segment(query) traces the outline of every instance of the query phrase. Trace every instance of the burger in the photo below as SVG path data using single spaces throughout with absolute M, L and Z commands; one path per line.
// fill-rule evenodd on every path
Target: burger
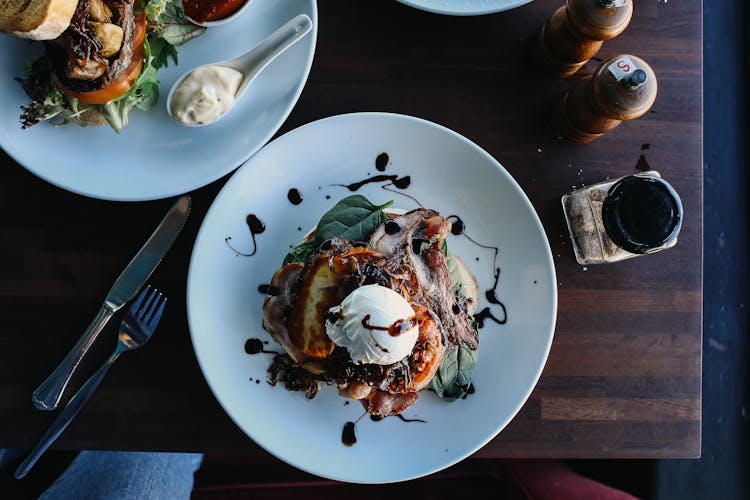
M 26 78 L 17 78 L 30 98 L 32 103 L 22 107 L 21 124 L 24 129 L 47 119 L 56 124 L 100 125 L 107 123 L 117 132 L 127 125 L 129 112 L 135 107 L 145 111 L 154 106 L 159 98 L 157 69 L 167 65 L 170 58 L 177 63 L 177 46 L 201 34 L 206 29 L 189 22 L 178 0 L 5 0 L 0 3 L 0 30 L 17 37 L 44 41 L 45 56 L 26 64 Z
M 399 414 L 416 402 L 422 389 L 433 389 L 442 399 L 455 400 L 468 393 L 480 339 L 471 316 L 478 304 L 477 281 L 459 258 L 448 251 L 445 238 L 451 229 L 451 221 L 433 210 L 422 208 L 406 212 L 375 205 L 361 195 L 353 195 L 339 202 L 321 218 L 315 230 L 287 255 L 281 268 L 273 275 L 263 306 L 264 327 L 284 349 L 284 354 L 276 356 L 269 369 L 271 384 L 283 383 L 287 389 L 304 391 L 311 399 L 324 384 L 336 385 L 341 396 L 359 401 L 368 413 L 377 418 Z

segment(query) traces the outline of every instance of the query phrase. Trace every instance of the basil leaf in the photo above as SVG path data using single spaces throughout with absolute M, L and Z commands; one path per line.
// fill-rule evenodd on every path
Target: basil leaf
M 318 245 L 313 241 L 307 241 L 298 245 L 291 250 L 286 256 L 283 261 L 283 266 L 293 262 L 297 262 L 304 263 L 309 255 Z
M 361 195 L 352 195 L 341 200 L 322 216 L 317 226 L 315 240 L 319 244 L 326 240 L 336 237 L 357 241 L 366 241 L 378 225 L 383 223 L 388 219 L 382 210 L 394 203 L 392 200 L 380 206 L 373 205 L 368 199 Z
M 472 378 L 472 374 L 476 366 L 478 351 L 473 350 L 464 344 L 445 352 L 440 365 L 432 381 L 432 387 L 438 396 L 447 401 L 454 401 L 462 397 L 467 394 Z

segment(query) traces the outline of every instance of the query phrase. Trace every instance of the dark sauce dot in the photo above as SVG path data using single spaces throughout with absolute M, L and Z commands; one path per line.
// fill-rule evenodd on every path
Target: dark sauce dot
M 539 282 L 536 280 L 534 280 L 533 283 L 536 284 Z
M 463 395 L 462 399 L 466 399 L 469 395 L 473 394 L 476 392 L 475 387 L 472 382 L 469 386 L 466 393 Z
M 396 188 L 400 189 L 404 189 L 408 188 L 411 182 L 411 180 L 410 176 L 407 176 L 393 180 L 393 184 Z
M 461 235 L 465 229 L 465 225 L 461 218 L 455 215 L 452 215 L 446 218 L 451 221 L 452 225 L 451 229 L 451 233 L 455 235 Z
M 651 166 L 650 165 L 643 154 L 641 154 L 636 164 L 635 168 L 638 170 L 643 172 L 651 170 Z
M 345 401 L 344 404 L 344 405 L 348 405 L 351 403 L 349 401 Z
M 389 156 L 387 153 L 383 152 L 376 157 L 375 166 L 376 164 L 376 169 L 381 172 L 385 171 L 389 161 Z
M 648 150 L 650 149 L 650 145 L 649 143 L 645 143 L 641 145 L 641 150 L 644 151 Z
M 480 261 L 479 257 L 476 257 L 475 259 L 478 263 Z
M 388 220 L 385 224 L 384 228 L 386 233 L 390 235 L 391 235 L 395 234 L 399 232 L 401 228 L 400 228 L 399 224 L 392 220 Z
M 260 384 L 260 380 L 258 379 L 256 379 L 255 382 L 256 384 Z
M 302 228 L 301 227 L 297 227 L 298 232 L 299 231 L 302 231 Z
M 352 446 L 357 442 L 355 428 L 355 423 L 350 421 L 345 424 L 342 432 L 341 439 L 342 444 L 348 446 Z
M 253 235 L 260 234 L 264 232 L 266 228 L 265 224 L 254 214 L 248 214 L 246 217 L 246 222 L 248 227 Z
M 258 291 L 262 294 L 267 294 L 271 296 L 277 296 L 280 292 L 280 291 L 277 287 L 267 284 L 262 284 L 258 286 Z
M 247 354 L 257 354 L 263 351 L 263 345 L 262 341 L 256 338 L 251 338 L 246 341 L 244 348 Z
M 297 188 L 293 188 L 289 190 L 287 195 L 288 199 L 293 205 L 297 205 L 301 204 L 303 199 L 300 193 Z
M 325 199 L 329 199 L 332 197 L 330 195 L 326 195 L 325 198 Z

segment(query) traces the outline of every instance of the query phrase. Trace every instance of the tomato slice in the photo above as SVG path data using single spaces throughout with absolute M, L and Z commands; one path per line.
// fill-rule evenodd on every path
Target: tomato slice
M 53 78 L 61 91 L 77 99 L 81 102 L 88 104 L 104 104 L 117 98 L 126 93 L 132 86 L 139 76 L 143 66 L 144 51 L 143 46 L 146 35 L 147 26 L 145 13 L 141 13 L 135 16 L 135 23 L 133 43 L 133 55 L 131 64 L 122 72 L 120 76 L 101 89 L 88 92 L 74 92 L 62 85 L 53 72 Z

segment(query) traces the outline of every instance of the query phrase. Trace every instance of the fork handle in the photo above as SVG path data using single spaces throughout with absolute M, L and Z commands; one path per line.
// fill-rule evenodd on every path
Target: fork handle
M 47 430 L 36 446 L 18 467 L 14 475 L 16 479 L 21 479 L 27 474 L 43 454 L 68 426 L 89 400 L 111 366 L 120 354 L 119 349 L 108 358 L 108 359 L 86 382 L 78 391 L 60 413 Z
M 50 375 L 33 393 L 32 400 L 38 410 L 54 410 L 58 405 L 62 395 L 72 375 L 82 359 L 98 335 L 115 312 L 113 308 L 105 302 L 89 326 L 57 368 Z

